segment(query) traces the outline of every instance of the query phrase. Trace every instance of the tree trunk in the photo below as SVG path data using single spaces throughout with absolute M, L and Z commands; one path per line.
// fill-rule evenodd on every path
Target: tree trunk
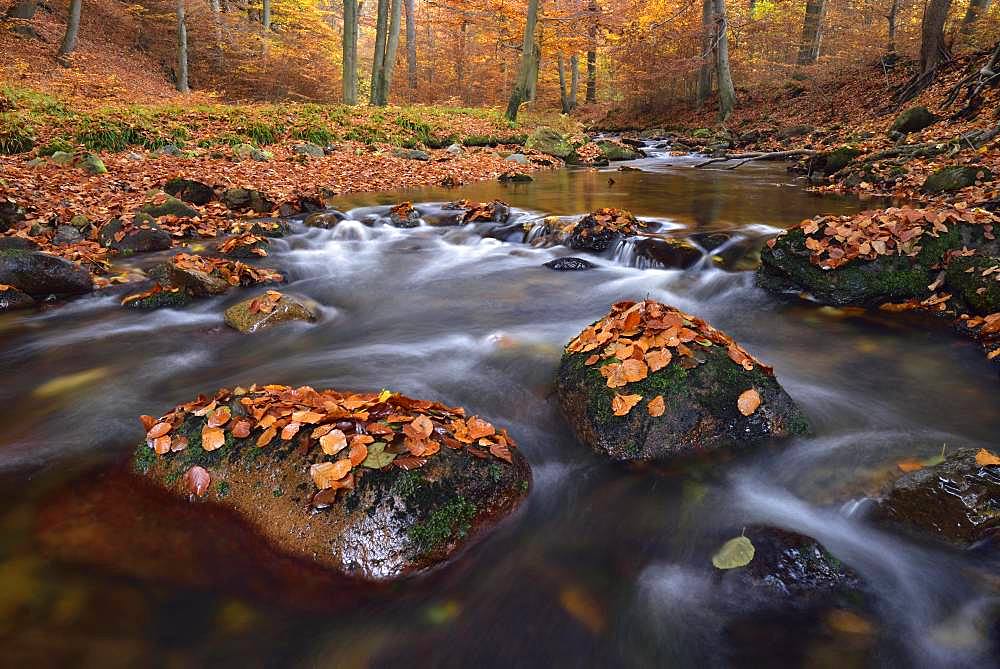
M 577 54 L 573 54 L 570 59 L 571 77 L 570 94 L 571 110 L 575 110 L 577 106 L 579 83 L 579 59 Z
M 190 93 L 188 78 L 188 53 L 187 30 L 185 14 L 185 0 L 177 0 L 176 10 L 177 22 L 178 46 L 178 69 L 176 86 L 177 90 L 183 93 Z
M 961 34 L 969 34 L 972 29 L 972 25 L 976 22 L 978 18 L 986 14 L 989 9 L 991 0 L 971 0 L 962 23 Z
M 921 28 L 920 74 L 922 75 L 935 70 L 938 65 L 950 58 L 944 39 L 943 27 L 948 15 L 952 0 L 930 0 L 924 10 Z
M 900 0 L 892 0 L 889 12 L 886 16 L 888 27 L 888 34 L 887 53 L 894 54 L 896 50 L 897 18 L 900 7 Z
M 460 28 L 459 43 L 455 70 L 456 74 L 456 91 L 459 97 L 463 102 L 467 102 L 465 79 L 465 68 L 467 41 L 468 22 L 463 18 Z
M 224 65 L 224 39 L 222 17 L 221 18 L 222 6 L 220 0 L 210 0 L 210 7 L 213 18 L 214 34 L 215 32 L 216 66 L 220 71 Z
M 596 56 L 596 52 L 598 29 L 598 17 L 599 7 L 596 0 L 591 0 L 588 6 L 589 11 L 591 12 L 589 32 L 589 48 L 586 55 L 587 65 L 586 103 L 596 103 L 596 83 L 597 79 Z
M 271 30 L 272 4 L 272 0 L 262 0 L 262 9 L 261 22 L 265 32 Z
M 29 20 L 33 19 L 37 11 L 37 0 L 18 0 L 6 11 L 6 18 L 12 18 Z
M 725 0 L 714 0 L 714 4 L 716 24 L 716 60 L 719 95 L 719 106 L 720 120 L 724 123 L 734 109 L 736 102 L 735 92 L 730 69 L 728 49 L 728 39 L 727 34 L 728 24 L 725 4 Z
M 343 51 L 342 77 L 343 81 L 343 100 L 346 105 L 357 105 L 357 35 L 356 31 L 357 19 L 357 0 L 344 0 Z
M 539 0 L 528 0 L 527 15 L 521 53 L 521 60 L 517 79 L 513 88 L 505 116 L 511 123 L 516 120 L 521 103 L 525 100 L 531 88 L 533 73 L 537 71 L 537 64 L 534 60 L 538 54 L 535 45 L 535 33 L 537 22 Z
M 376 19 L 376 31 L 370 90 L 370 104 L 377 105 L 379 92 L 381 88 L 381 78 L 383 71 L 383 63 L 385 55 L 386 35 L 388 20 L 389 0 L 378 0 Z
M 826 5 L 826 0 L 807 0 L 802 35 L 797 61 L 797 65 L 810 65 L 815 63 L 818 58 L 822 36 L 822 26 Z
M 560 53 L 557 57 L 557 65 L 559 80 L 560 95 L 561 109 L 563 114 L 569 114 L 571 110 L 567 86 L 564 56 Z
M 75 49 L 77 45 L 79 30 L 82 5 L 82 0 L 71 0 L 66 31 L 64 38 L 59 50 L 59 59 L 63 64 L 68 63 L 67 58 Z
M 529 74 L 528 87 L 526 93 L 526 101 L 536 101 L 537 89 L 537 82 L 539 74 L 541 55 L 541 44 L 536 40 L 533 45 L 534 54 L 533 57 L 533 68 Z
M 402 0 L 391 0 L 391 9 L 387 33 L 385 54 L 382 60 L 382 72 L 379 79 L 380 87 L 377 104 L 385 107 L 388 103 L 392 77 L 396 61 L 400 37 L 400 30 L 402 7 Z
M 714 52 L 714 35 L 715 31 L 713 18 L 714 14 L 713 7 L 713 0 L 703 0 L 702 7 L 702 24 L 701 57 L 703 61 L 700 67 L 697 92 L 697 105 L 700 109 L 711 94 L 713 65 L 711 59 Z
M 411 91 L 415 91 L 417 87 L 417 62 L 416 39 L 416 27 L 415 4 L 414 0 L 405 0 L 406 28 L 407 62 L 408 85 Z

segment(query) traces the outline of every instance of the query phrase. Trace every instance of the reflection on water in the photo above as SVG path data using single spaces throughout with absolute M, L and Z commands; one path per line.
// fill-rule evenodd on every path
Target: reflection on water
M 991 651 L 985 639 L 996 617 L 997 585 L 973 558 L 868 526 L 851 503 L 874 491 L 900 458 L 935 455 L 942 447 L 990 446 L 1000 428 L 994 378 L 973 346 L 918 323 L 782 302 L 754 288 L 751 275 L 700 265 L 692 271 L 640 270 L 604 257 L 592 271 L 559 273 L 541 265 L 565 252 L 485 239 L 469 228 L 396 229 L 345 222 L 333 230 L 301 229 L 274 245 L 268 263 L 286 271 L 289 291 L 306 295 L 325 307 L 318 325 L 290 324 L 246 338 L 223 326 L 222 311 L 245 294 L 203 300 L 190 308 L 144 314 L 120 311 L 115 299 L 96 295 L 43 314 L 5 315 L 0 322 L 0 608 L 0 636 L 10 665 L 168 666 L 613 666 L 986 666 Z M 409 582 L 385 597 L 331 615 L 231 586 L 190 589 L 143 576 L 120 559 L 82 555 L 55 560 L 38 549 L 38 508 L 54 513 L 99 469 L 122 458 L 141 435 L 136 415 L 154 413 L 216 387 L 255 382 L 395 390 L 466 407 L 509 427 L 535 469 L 535 487 L 523 510 L 433 578 Z M 713 465 L 655 473 L 610 466 L 575 443 L 558 414 L 549 384 L 564 343 L 616 301 L 647 296 L 679 306 L 726 330 L 767 363 L 813 419 L 817 435 Z M 623 206 L 682 231 L 732 228 L 751 238 L 821 211 L 853 211 L 865 206 L 849 199 L 819 199 L 788 186 L 789 178 L 775 165 L 697 172 L 650 159 L 637 162 L 648 172 L 561 171 L 524 185 L 474 184 L 459 190 L 353 197 L 342 208 L 392 202 L 501 198 L 536 213 L 579 214 L 599 206 Z M 870 583 L 871 601 L 864 634 L 831 623 L 833 611 L 774 621 L 746 618 L 716 590 L 709 558 L 721 539 L 756 521 L 813 535 Z M 154 547 L 159 527 L 152 523 L 141 539 Z M 178 568 L 207 574 L 214 565 L 178 564 Z M 192 542 L 222 541 L 192 529 Z M 351 211 L 356 219 L 377 210 Z

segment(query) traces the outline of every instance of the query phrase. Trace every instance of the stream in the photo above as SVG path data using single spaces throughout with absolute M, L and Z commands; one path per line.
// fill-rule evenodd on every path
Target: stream
M 404 199 L 433 214 L 449 200 L 505 200 L 523 223 L 549 216 L 578 216 L 601 207 L 625 207 L 669 236 L 699 240 L 702 233 L 723 232 L 745 252 L 792 224 L 819 213 L 854 213 L 876 203 L 805 192 L 780 164 L 750 164 L 737 170 L 692 168 L 697 157 L 676 157 L 655 149 L 648 158 L 627 163 L 638 171 L 571 169 L 539 174 L 528 184 L 475 183 L 460 187 L 345 196 L 335 205 L 350 218 L 330 230 L 293 225 L 293 234 L 274 242 L 262 263 L 286 273 L 286 291 L 308 296 L 323 306 L 318 324 L 293 323 L 245 336 L 224 326 L 222 313 L 249 291 L 196 302 L 186 309 L 136 313 L 119 308 L 117 295 L 92 295 L 41 313 L 0 314 L 0 630 L 5 666 L 584 667 L 628 666 L 987 667 L 997 659 L 989 637 L 1000 613 L 996 566 L 984 569 L 976 555 L 917 540 L 866 521 L 865 504 L 899 461 L 961 447 L 996 447 L 1000 426 L 995 377 L 975 345 L 920 317 L 841 310 L 776 297 L 754 287 L 753 272 L 708 258 L 686 271 L 650 266 L 624 247 L 591 259 L 596 269 L 558 273 L 542 265 L 570 251 L 482 237 L 479 225 L 401 229 L 370 222 Z M 533 490 L 523 506 L 487 537 L 432 576 L 401 583 L 389 596 L 336 615 L 247 596 L 230 589 L 184 587 L 133 574 L 126 565 L 54 558 L 39 547 L 37 513 L 122 460 L 142 436 L 138 415 L 158 414 L 205 391 L 257 382 L 376 391 L 383 388 L 466 408 L 508 428 L 535 471 Z M 574 441 L 550 388 L 563 345 L 616 301 L 648 297 L 707 319 L 767 364 L 813 422 L 816 434 L 713 463 L 682 469 L 632 469 L 610 464 Z M 866 581 L 870 592 L 864 631 L 833 624 L 827 610 L 787 616 L 749 616 L 714 584 L 710 555 L 721 543 L 751 523 L 764 523 L 813 536 Z M 214 541 L 192 529 L 192 542 Z

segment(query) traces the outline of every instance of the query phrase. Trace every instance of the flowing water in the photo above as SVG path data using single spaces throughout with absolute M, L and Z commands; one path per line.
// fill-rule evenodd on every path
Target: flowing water
M 997 569 L 974 555 L 918 541 L 867 522 L 864 501 L 903 458 L 932 456 L 947 448 L 997 446 L 996 379 L 975 347 L 933 323 L 825 308 L 776 298 L 754 288 L 752 272 L 726 271 L 708 259 L 687 271 L 644 267 L 623 247 L 593 261 L 599 266 L 586 272 L 553 272 L 542 264 L 569 251 L 481 237 L 475 226 L 398 229 L 372 222 L 403 198 L 419 203 L 502 198 L 524 222 L 546 215 L 578 215 L 602 206 L 626 207 L 672 237 L 724 230 L 745 246 L 815 213 L 859 211 L 867 204 L 850 198 L 822 198 L 803 192 L 779 165 L 694 170 L 693 159 L 656 154 L 630 164 L 642 171 L 562 170 L 516 185 L 491 184 L 344 198 L 339 207 L 351 218 L 331 230 L 295 227 L 295 235 L 274 242 L 265 263 L 286 272 L 289 291 L 309 296 L 323 306 L 317 325 L 289 324 L 247 337 L 223 326 L 222 311 L 245 294 L 200 301 L 188 309 L 138 313 L 119 310 L 116 296 L 91 296 L 43 313 L 0 316 L 0 664 L 8 666 L 137 666 L 480 667 L 619 666 L 988 667 L 996 658 L 989 636 L 998 611 Z M 488 537 L 431 577 L 404 582 L 387 596 L 334 613 L 221 587 L 187 587 L 146 576 L 116 555 L 53 557 L 37 516 L 74 507 L 74 497 L 125 456 L 142 435 L 136 416 L 157 413 L 215 388 L 253 382 L 396 391 L 463 406 L 509 428 L 534 469 L 534 487 L 524 506 Z M 613 302 L 649 296 L 704 317 L 768 363 L 813 421 L 816 435 L 721 462 L 679 470 L 639 471 L 609 464 L 576 443 L 559 415 L 550 384 L 564 344 Z M 828 610 L 787 617 L 746 616 L 743 604 L 718 588 L 709 557 L 722 542 L 750 523 L 765 523 L 814 536 L 869 583 L 866 625 L 838 625 Z M 222 541 L 191 526 L 191 543 Z M 161 559 L 174 560 L 175 545 L 163 545 Z M 200 569 L 177 555 L 178 569 Z

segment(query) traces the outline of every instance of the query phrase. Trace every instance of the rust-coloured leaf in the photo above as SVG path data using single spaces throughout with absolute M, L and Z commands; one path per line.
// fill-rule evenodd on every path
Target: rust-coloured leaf
M 367 458 L 368 452 L 367 446 L 363 443 L 352 440 L 348 456 L 350 461 L 353 466 L 358 466 Z
M 650 416 L 655 417 L 661 417 L 665 411 L 665 402 L 662 395 L 658 395 L 647 403 L 647 410 Z
M 651 372 L 655 372 L 667 366 L 670 362 L 672 358 L 672 353 L 667 349 L 656 349 L 645 352 L 645 360 Z
M 403 429 L 404 434 L 412 439 L 419 441 L 428 438 L 433 431 L 433 424 L 427 416 L 420 415 L 407 425 Z
M 225 435 L 222 429 L 206 425 L 202 430 L 202 446 L 205 451 L 213 451 L 223 446 L 225 442 Z
M 153 416 L 145 415 L 140 415 L 140 421 L 142 422 L 144 429 L 147 433 L 156 425 L 157 421 Z
M 477 440 L 483 437 L 491 436 L 496 433 L 495 427 L 490 423 L 482 419 L 477 416 L 473 416 L 466 421 L 468 427 L 469 437 L 473 440 Z
M 320 444 L 323 452 L 329 455 L 335 455 L 345 448 L 348 444 L 346 436 L 344 432 L 338 429 L 334 429 L 327 434 L 320 438 Z
M 238 420 L 232 427 L 232 433 L 235 438 L 245 438 L 249 436 L 252 428 L 252 426 L 250 422 L 246 420 Z
M 273 426 L 267 428 L 258 438 L 256 444 L 259 447 L 265 447 L 272 441 L 277 434 L 277 428 Z
M 185 490 L 190 494 L 201 498 L 208 491 L 211 481 L 211 477 L 208 471 L 202 467 L 195 465 L 188 469 L 183 478 L 183 485 Z
M 210 427 L 219 427 L 224 425 L 231 419 L 231 412 L 229 406 L 223 406 L 218 408 L 210 414 L 207 420 L 207 425 Z
M 172 430 L 173 426 L 167 422 L 158 422 L 146 433 L 147 440 L 154 440 L 167 434 Z
M 159 456 L 170 452 L 172 440 L 170 435 L 164 435 L 153 440 L 153 446 L 154 450 Z
M 612 408 L 614 415 L 619 416 L 627 415 L 638 402 L 642 400 L 642 395 L 621 395 L 616 393 L 612 400 Z
M 299 431 L 301 427 L 301 424 L 297 422 L 292 422 L 284 426 L 279 437 L 283 440 L 291 440 Z
M 648 376 L 648 369 L 645 363 L 639 360 L 633 358 L 629 358 L 622 363 L 622 370 L 626 381 L 630 383 L 640 381 Z
M 913 459 L 908 459 L 898 462 L 897 465 L 898 469 L 903 472 L 906 473 L 922 469 L 924 466 L 921 461 Z
M 982 447 L 977 453 L 975 457 L 976 464 L 980 466 L 996 465 L 1000 465 L 1000 457 Z
M 750 416 L 757 410 L 761 403 L 761 397 L 756 389 L 751 388 L 741 393 L 737 401 L 738 410 L 745 416 Z

